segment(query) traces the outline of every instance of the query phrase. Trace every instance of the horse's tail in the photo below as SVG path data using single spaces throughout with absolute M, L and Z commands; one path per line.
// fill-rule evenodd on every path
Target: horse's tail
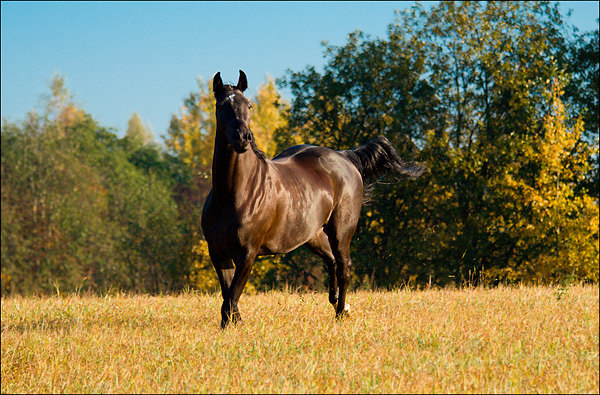
M 428 168 L 421 164 L 413 162 L 406 162 L 402 160 L 390 142 L 386 137 L 381 136 L 376 138 L 365 144 L 351 150 L 337 151 L 349 159 L 356 167 L 359 171 L 364 181 L 372 180 L 384 175 L 397 175 L 412 178 L 416 178 L 423 174 Z

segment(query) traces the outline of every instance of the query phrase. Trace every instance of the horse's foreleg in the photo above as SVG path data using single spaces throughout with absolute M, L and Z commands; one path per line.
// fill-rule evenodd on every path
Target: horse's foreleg
M 221 325 L 222 329 L 226 326 L 229 320 L 230 310 L 228 307 L 226 310 L 226 306 L 230 306 L 229 297 L 229 289 L 232 283 L 235 271 L 235 268 L 231 259 L 223 257 L 209 249 L 210 257 L 218 277 L 222 293 L 223 303 L 221 310 L 222 318 Z
M 256 255 L 256 253 L 247 252 L 235 258 L 234 257 L 235 267 L 235 271 L 222 307 L 222 321 L 221 325 L 224 329 L 230 321 L 236 322 L 241 321 L 241 318 L 238 307 L 238 302 L 251 272 Z
M 223 300 L 227 297 L 228 290 L 233 279 L 234 273 L 235 268 L 231 259 L 227 257 L 223 257 L 215 252 L 209 248 L 209 253 L 214 267 L 218 277 L 222 293 Z

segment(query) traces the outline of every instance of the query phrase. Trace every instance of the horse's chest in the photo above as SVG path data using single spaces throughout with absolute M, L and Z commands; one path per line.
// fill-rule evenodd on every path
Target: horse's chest
M 203 230 L 206 238 L 209 243 L 217 244 L 231 248 L 235 246 L 245 246 L 256 242 L 256 236 L 265 231 L 267 224 L 262 217 L 261 212 L 251 212 L 246 208 L 242 209 L 226 204 L 219 204 L 216 202 L 208 202 L 203 217 Z

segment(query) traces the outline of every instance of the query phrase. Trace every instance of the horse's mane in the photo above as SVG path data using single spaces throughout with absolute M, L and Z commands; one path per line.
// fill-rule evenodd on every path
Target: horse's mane
M 262 162 L 266 162 L 266 154 L 261 150 L 257 147 L 256 142 L 254 135 L 252 131 L 250 131 L 250 133 L 252 137 L 250 141 L 250 145 L 253 151 L 260 161 L 261 160 Z

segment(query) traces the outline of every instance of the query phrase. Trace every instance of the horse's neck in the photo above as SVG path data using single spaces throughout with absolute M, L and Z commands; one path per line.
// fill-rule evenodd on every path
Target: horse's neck
M 250 192 L 253 185 L 257 180 L 257 174 L 264 174 L 262 167 L 266 165 L 256 155 L 251 148 L 241 154 L 236 153 L 226 142 L 226 138 L 221 133 L 217 133 L 215 140 L 215 146 L 213 155 L 212 174 L 212 179 L 213 193 L 220 198 L 236 198 L 239 193 L 243 197 Z

